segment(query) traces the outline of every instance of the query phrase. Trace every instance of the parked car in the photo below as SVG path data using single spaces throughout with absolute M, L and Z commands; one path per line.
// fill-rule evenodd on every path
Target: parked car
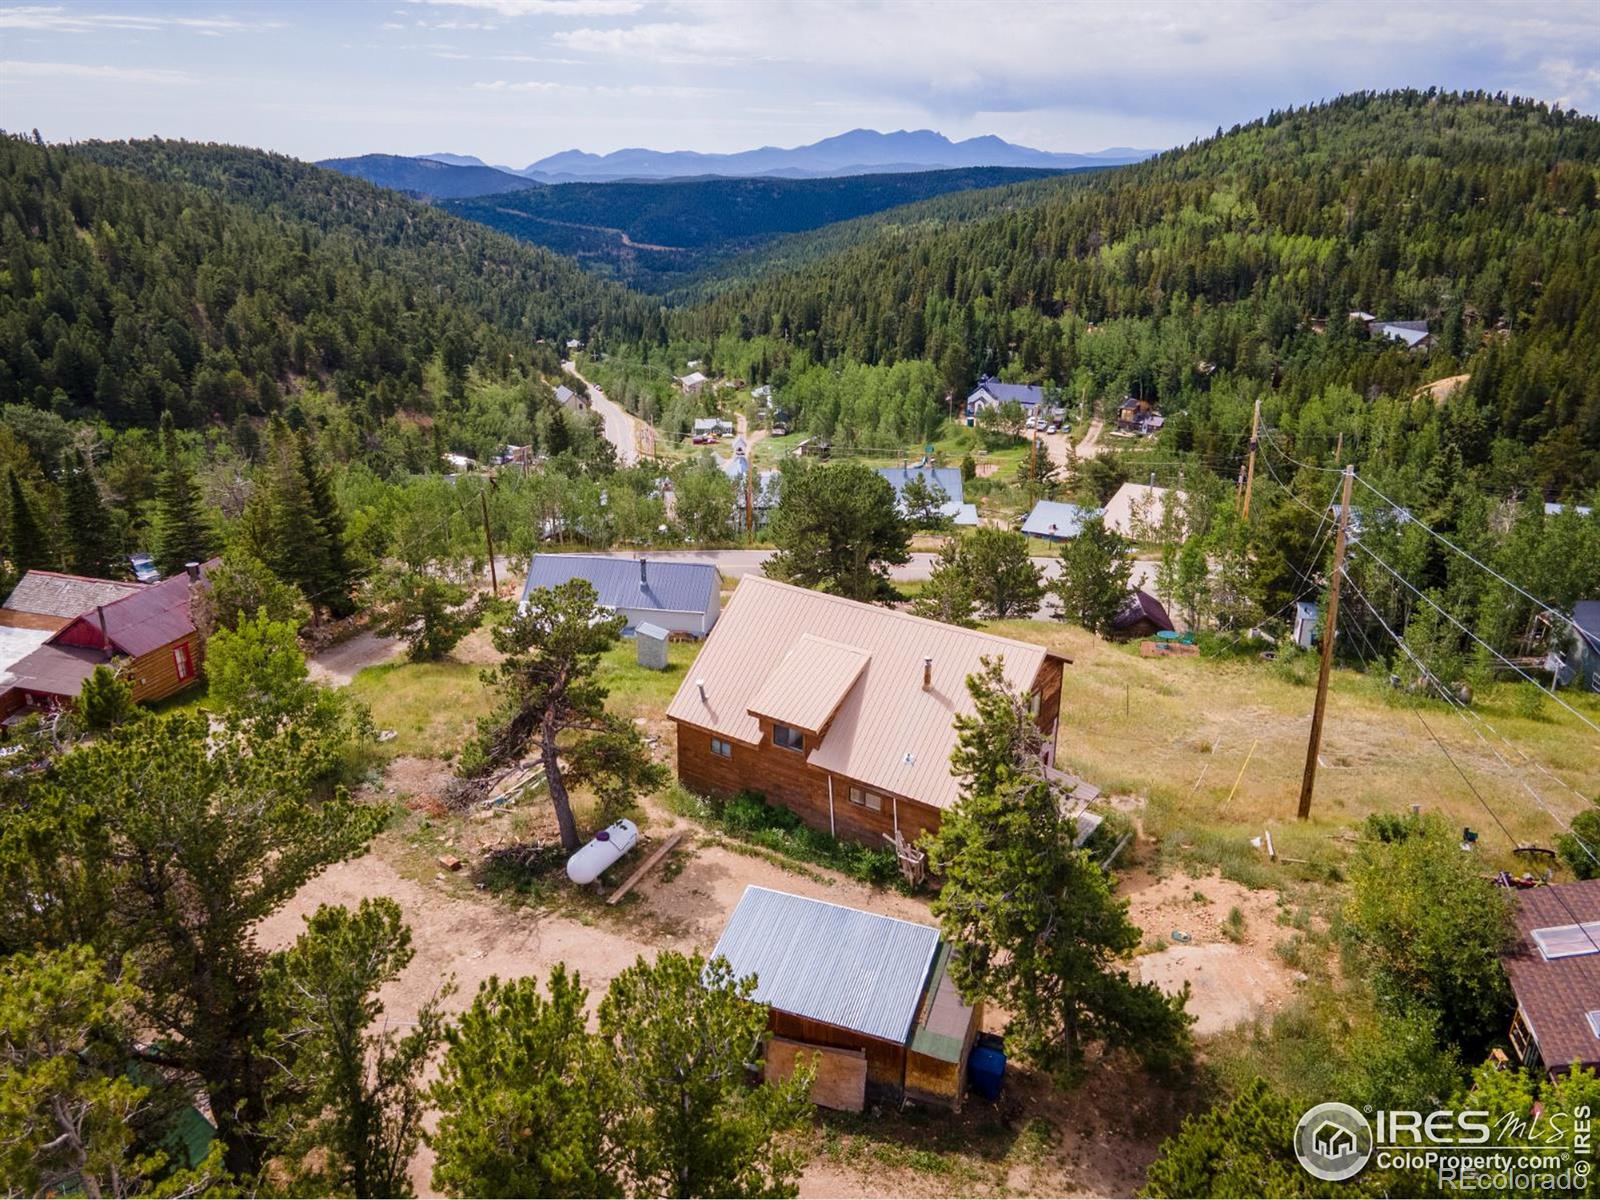
M 718 437 L 714 434 L 707 433 L 694 436 L 692 439 L 692 444 L 697 445 L 714 445 L 718 443 Z
M 1045 432 L 1048 434 L 1055 434 L 1059 432 L 1059 426 L 1055 423 L 1051 423 L 1046 427 Z

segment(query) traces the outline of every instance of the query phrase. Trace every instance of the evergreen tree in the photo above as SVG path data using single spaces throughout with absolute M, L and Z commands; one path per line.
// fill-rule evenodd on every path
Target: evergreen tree
M 929 578 L 913 602 L 912 611 L 918 616 L 964 627 L 975 627 L 977 603 L 975 581 L 971 578 L 960 540 L 952 537 L 944 542 L 935 561 Z
M 63 457 L 62 468 L 66 534 L 70 554 L 69 569 L 74 573 L 103 578 L 112 573 L 116 544 L 111 514 L 103 501 L 98 483 L 83 452 L 79 450 Z
M 368 593 L 369 605 L 375 615 L 373 630 L 382 635 L 406 640 L 410 659 L 415 662 L 440 660 L 483 620 L 487 596 L 480 602 L 472 602 L 470 589 L 427 570 L 397 568 L 383 572 L 372 584 Z
M 777 549 L 763 569 L 774 578 L 863 601 L 879 598 L 888 588 L 888 567 L 909 561 L 909 535 L 906 523 L 897 510 L 892 486 L 876 471 L 855 462 L 786 470 L 778 505 L 768 528 Z
M 102 663 L 84 680 L 78 699 L 77 712 L 86 729 L 97 732 L 104 732 L 128 720 L 136 711 L 131 684 L 109 665 Z
M 153 525 L 155 543 L 154 562 L 163 575 L 174 575 L 184 570 L 187 563 L 207 561 L 214 553 L 216 543 L 198 483 L 179 446 L 175 428 L 170 411 L 163 415 L 160 432 L 162 463 L 156 491 L 156 507 Z
M 1126 605 L 1132 566 L 1126 555 L 1129 544 L 1121 535 L 1105 526 L 1100 517 L 1084 522 L 1077 536 L 1066 542 L 1061 551 L 1062 571 L 1053 588 L 1061 604 L 1061 616 L 1103 636 L 1110 630 L 1112 621 Z
M 952 770 L 962 781 L 961 797 L 927 843 L 932 868 L 946 880 L 932 909 L 953 949 L 950 970 L 965 1000 L 990 1000 L 1008 1013 L 1007 1044 L 1063 1081 L 1078 1076 L 1090 1045 L 1129 1049 L 1151 1067 L 1170 1070 L 1188 1061 L 1191 1050 L 1186 990 L 1172 997 L 1131 977 L 1126 966 L 1142 936 L 1127 916 L 1127 901 L 1115 897 L 1110 881 L 1087 851 L 1075 847 L 1076 827 L 1042 765 L 1042 739 L 1024 698 L 1006 683 L 1000 662 L 985 660 L 983 672 L 967 680 L 975 713 L 957 717 L 958 745 L 952 756 Z
M 987 618 L 999 620 L 1032 617 L 1045 593 L 1040 570 L 1031 560 L 1027 538 L 1018 531 L 994 528 L 979 528 L 962 536 L 960 552 L 980 609 Z
M 12 469 L 8 473 L 8 497 L 9 501 L 7 555 L 14 570 L 19 573 L 32 569 L 46 568 L 49 564 L 47 540 L 16 471 Z

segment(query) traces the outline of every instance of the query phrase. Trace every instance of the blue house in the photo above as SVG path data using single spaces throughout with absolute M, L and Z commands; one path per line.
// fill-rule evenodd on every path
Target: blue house
M 649 623 L 673 633 L 703 638 L 712 630 L 720 611 L 720 575 L 714 566 L 706 563 L 600 555 L 572 554 L 537 554 L 531 560 L 522 598 L 524 606 L 534 588 L 551 588 L 574 579 L 586 579 L 594 588 L 601 606 L 623 614 L 627 622 L 624 633 L 630 635 L 640 624 Z
M 878 473 L 886 479 L 894 489 L 899 510 L 903 513 L 905 508 L 902 496 L 903 489 L 912 478 L 918 478 L 931 488 L 936 487 L 944 492 L 948 499 L 939 511 L 957 527 L 976 527 L 979 523 L 976 506 L 965 502 L 962 476 L 959 468 L 930 466 L 925 463 L 920 465 L 895 468 L 879 468 Z
M 968 425 L 972 423 L 978 413 L 987 408 L 994 408 L 1013 400 L 1022 407 L 1026 416 L 1035 416 L 1045 401 L 1043 386 L 1038 385 L 1005 383 L 991 376 L 984 376 L 966 399 L 965 409 Z

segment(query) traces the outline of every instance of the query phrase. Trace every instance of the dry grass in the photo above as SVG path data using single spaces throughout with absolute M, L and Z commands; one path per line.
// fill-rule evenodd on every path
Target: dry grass
M 1257 834 L 1270 822 L 1283 853 L 1298 854 L 1330 832 L 1357 824 L 1370 812 L 1403 812 L 1413 802 L 1481 832 L 1484 857 L 1498 865 L 1514 865 L 1505 837 L 1423 727 L 1425 719 L 1513 835 L 1521 842 L 1551 846 L 1559 830 L 1523 787 L 1523 778 L 1566 820 L 1583 806 L 1579 796 L 1523 762 L 1526 754 L 1583 796 L 1600 796 L 1600 736 L 1550 702 L 1536 720 L 1516 713 L 1517 689 L 1508 685 L 1480 694 L 1475 709 L 1517 748 L 1489 739 L 1518 770 L 1507 769 L 1463 719 L 1436 703 L 1407 708 L 1378 679 L 1342 669 L 1334 672 L 1311 824 L 1297 828 L 1295 818 L 1314 691 L 1253 659 L 1140 659 L 1136 646 L 1112 646 L 1076 628 L 1035 622 L 1006 622 L 993 631 L 1047 645 L 1075 660 L 1065 671 L 1060 760 L 1109 793 L 1141 795 L 1150 801 L 1145 823 L 1157 832 L 1204 830 L 1212 835 Z M 1594 720 L 1600 720 L 1600 702 L 1567 693 Z

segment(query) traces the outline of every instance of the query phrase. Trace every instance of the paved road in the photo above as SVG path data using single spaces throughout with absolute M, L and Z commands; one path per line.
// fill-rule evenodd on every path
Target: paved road
M 589 397 L 594 411 L 603 417 L 605 437 L 615 445 L 618 462 L 624 466 L 632 466 L 638 459 L 635 423 L 635 419 L 620 406 L 606 397 L 602 390 L 579 374 L 572 362 L 565 362 L 561 365 L 566 371 L 584 382 L 589 387 Z

